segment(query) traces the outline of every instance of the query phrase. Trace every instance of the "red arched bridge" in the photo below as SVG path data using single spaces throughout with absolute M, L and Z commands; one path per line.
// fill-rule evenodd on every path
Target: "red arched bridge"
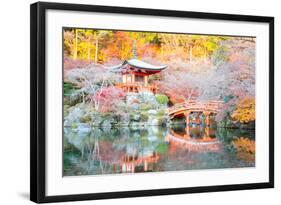
M 192 100 L 188 101 L 187 101 L 184 103 L 178 104 L 169 108 L 168 111 L 171 120 L 172 118 L 179 116 L 185 116 L 186 120 L 186 124 L 189 125 L 190 119 L 190 114 L 195 112 L 199 113 L 203 113 L 205 115 L 206 125 L 209 126 L 210 124 L 210 115 L 213 114 L 217 114 L 218 110 L 219 110 L 223 103 L 222 101 L 210 101 L 204 102 Z

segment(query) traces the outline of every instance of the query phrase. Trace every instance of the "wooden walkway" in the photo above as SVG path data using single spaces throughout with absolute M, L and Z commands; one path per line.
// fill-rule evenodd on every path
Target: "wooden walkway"
M 206 119 L 206 124 L 209 125 L 209 118 L 211 114 L 217 114 L 217 113 L 222 105 L 224 103 L 221 101 L 209 101 L 205 102 L 197 101 L 191 100 L 193 101 L 188 101 L 184 103 L 175 105 L 175 106 L 169 108 L 168 111 L 170 118 L 171 119 L 172 119 L 177 116 L 185 116 L 186 118 L 186 123 L 189 124 L 189 117 L 192 112 L 197 112 L 202 113 L 205 115 Z

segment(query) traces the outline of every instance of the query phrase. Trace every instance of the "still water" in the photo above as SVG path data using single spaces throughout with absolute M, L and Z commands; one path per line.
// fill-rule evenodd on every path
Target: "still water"
M 145 129 L 137 129 L 127 128 L 111 129 L 91 128 L 79 130 L 75 130 L 70 128 L 65 128 L 64 133 L 64 176 L 90 175 L 125 173 L 148 172 L 171 171 L 202 169 L 235 168 L 255 166 L 255 134 L 253 130 L 210 128 L 201 126 L 189 127 L 179 126 L 168 127 L 151 126 Z

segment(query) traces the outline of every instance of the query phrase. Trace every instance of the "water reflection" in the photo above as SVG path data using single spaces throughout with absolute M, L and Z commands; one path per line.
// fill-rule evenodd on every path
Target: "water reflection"
M 238 130 L 216 129 L 202 126 L 186 127 L 181 125 L 168 128 L 164 127 L 152 126 L 145 129 L 132 129 L 128 128 L 112 129 L 102 129 L 98 128 L 78 130 L 68 129 L 64 129 L 64 175 L 68 176 L 75 175 L 85 175 L 104 174 L 123 173 L 167 171 L 198 169 L 230 168 L 233 167 L 247 167 L 254 166 L 255 150 L 254 132 L 247 130 Z
M 170 129 L 169 133 L 167 136 L 167 141 L 169 141 L 172 147 L 174 145 L 176 146 L 180 149 L 188 149 L 189 151 L 204 152 L 221 152 L 223 151 L 223 147 L 222 143 L 216 136 L 215 131 L 213 128 L 207 127 L 196 126 L 194 127 L 185 127 L 184 132 L 180 131 L 181 132 L 175 131 L 177 130 Z

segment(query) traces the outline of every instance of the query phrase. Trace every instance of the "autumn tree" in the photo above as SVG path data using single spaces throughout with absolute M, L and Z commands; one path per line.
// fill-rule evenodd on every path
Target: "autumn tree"
M 92 96 L 93 101 L 99 102 L 99 110 L 104 113 L 109 112 L 118 112 L 120 107 L 125 105 L 124 104 L 126 95 L 123 90 L 120 89 L 114 86 L 111 86 L 101 89 Z
M 87 99 L 88 100 L 93 104 L 96 110 L 99 110 L 100 105 L 99 98 L 92 98 L 92 96 L 99 95 L 103 92 L 101 91 L 107 87 L 112 86 L 113 86 L 116 82 L 120 80 L 120 76 L 113 73 L 107 68 L 101 66 L 91 65 L 87 67 L 82 69 L 73 69 L 67 72 L 66 77 L 66 81 L 67 81 L 79 87 L 73 95 L 78 95 L 82 96 L 84 103 Z
M 216 68 L 210 71 L 205 79 L 206 81 L 201 98 L 204 99 L 219 99 L 224 100 L 225 106 L 222 111 L 225 113 L 230 113 L 234 112 L 240 102 L 249 103 L 250 101 L 244 101 L 245 98 L 249 98 L 254 99 L 255 93 L 255 43 L 251 41 L 247 41 L 239 39 L 232 39 L 225 42 L 224 52 L 220 53 L 222 54 L 224 60 L 218 60 L 216 64 L 215 63 Z M 223 114 L 218 116 L 224 116 Z

